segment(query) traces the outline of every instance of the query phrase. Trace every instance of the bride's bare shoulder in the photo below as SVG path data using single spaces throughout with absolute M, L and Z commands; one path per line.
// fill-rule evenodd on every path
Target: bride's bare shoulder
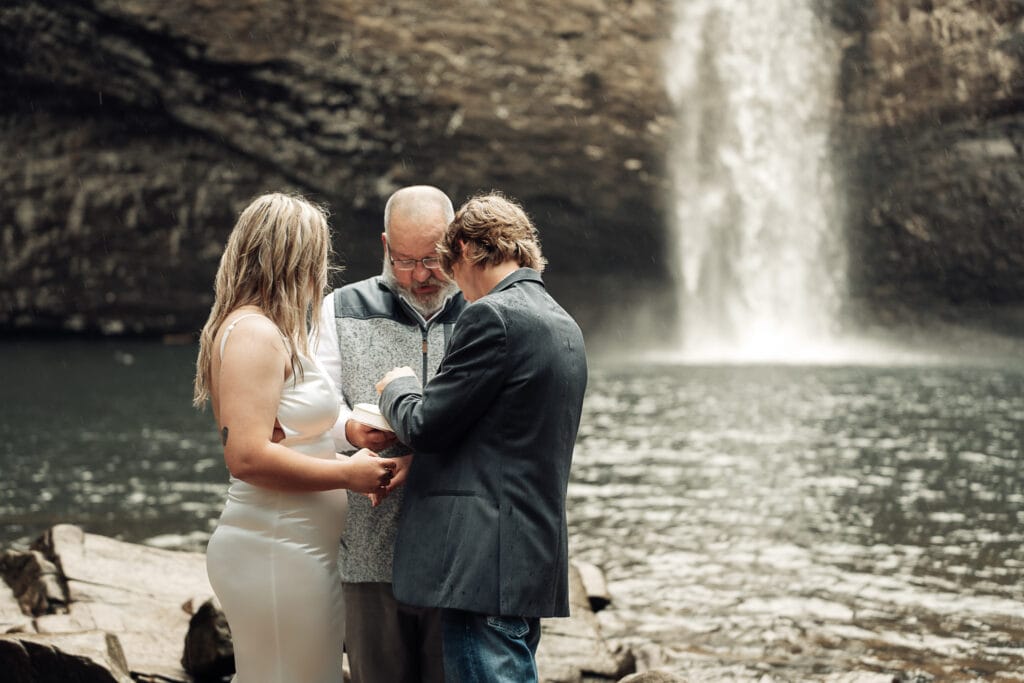
M 285 345 L 280 331 L 276 324 L 262 313 L 239 310 L 229 314 L 218 332 L 216 342 L 223 350 L 223 357 L 234 354 L 274 351 L 278 353 L 285 353 Z

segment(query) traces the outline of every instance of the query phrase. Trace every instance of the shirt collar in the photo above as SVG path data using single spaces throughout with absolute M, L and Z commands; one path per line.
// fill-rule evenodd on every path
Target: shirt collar
M 531 268 L 525 267 L 521 267 L 508 275 L 499 282 L 490 292 L 502 291 L 521 281 L 534 281 L 543 285 L 543 281 L 539 272 Z

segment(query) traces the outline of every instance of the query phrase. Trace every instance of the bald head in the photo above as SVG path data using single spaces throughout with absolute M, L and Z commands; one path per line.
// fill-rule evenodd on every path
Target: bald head
M 391 195 L 386 204 L 384 214 L 384 222 L 385 234 L 390 236 L 396 222 L 418 224 L 441 223 L 446 227 L 454 217 L 454 209 L 451 201 L 446 194 L 436 187 L 425 185 L 403 187 Z
M 386 204 L 382 240 L 384 255 L 382 275 L 388 284 L 426 318 L 437 312 L 458 288 L 435 266 L 428 267 L 423 260 L 437 258 L 437 244 L 454 216 L 454 209 L 448 196 L 436 187 L 421 185 L 401 188 L 391 196 Z

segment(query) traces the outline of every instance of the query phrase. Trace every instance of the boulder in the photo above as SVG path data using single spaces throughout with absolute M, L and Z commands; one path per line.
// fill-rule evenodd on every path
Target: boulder
M 68 601 L 65 588 L 59 579 L 57 567 L 40 552 L 36 550 L 25 552 L 6 549 L 0 557 L 0 573 L 15 596 L 23 614 L 39 614 L 64 610 Z
M 222 677 L 235 672 L 233 648 L 230 630 L 225 616 L 216 598 L 208 598 L 194 612 L 189 622 L 181 664 L 186 671 L 198 678 Z
M 0 582 L 0 634 L 33 631 L 32 619 L 25 614 L 13 590 L 4 582 Z
M 570 567 L 570 618 L 542 620 L 542 636 L 537 654 L 537 665 L 542 680 L 550 683 L 580 680 L 585 675 L 591 680 L 615 680 L 636 670 L 635 661 L 629 650 L 613 650 L 602 636 L 600 624 L 593 610 L 578 567 L 574 562 Z
M 45 533 L 26 554 L 8 551 L 2 556 L 6 593 L 0 595 L 0 614 L 6 630 L 32 631 L 25 634 L 8 634 L 0 649 L 0 670 L 16 671 L 26 681 L 74 680 L 91 681 L 154 680 L 191 681 L 181 665 L 191 606 L 212 596 L 205 569 L 203 554 L 167 551 L 90 534 L 73 525 L 57 525 Z M 16 604 L 21 617 L 13 611 Z
M 579 561 L 572 562 L 578 571 L 592 610 L 596 613 L 601 611 L 611 603 L 611 599 L 603 572 L 600 568 L 593 564 Z
M 99 630 L 55 635 L 24 634 L 0 636 L 0 670 L 4 673 L 4 683 L 64 683 L 71 681 L 78 683 L 132 683 L 127 664 L 117 636 Z
M 118 635 L 130 670 L 134 673 L 156 674 L 172 680 L 183 680 L 186 676 L 179 663 L 190 617 L 181 606 L 198 593 L 213 595 L 206 574 L 204 556 L 200 553 L 188 553 L 158 549 L 85 533 L 80 528 L 69 525 L 59 525 L 50 529 L 36 545 L 60 565 L 67 587 L 70 604 L 68 614 L 43 617 L 36 620 L 37 630 L 58 633 L 94 628 Z
M 621 679 L 618 683 L 686 683 L 686 679 L 680 676 L 667 671 L 659 670 L 651 670 L 640 673 L 637 673 L 629 675 Z

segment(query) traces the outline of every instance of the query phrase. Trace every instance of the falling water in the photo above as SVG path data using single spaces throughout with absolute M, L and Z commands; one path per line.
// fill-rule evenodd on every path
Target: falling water
M 812 359 L 826 354 L 833 343 L 845 279 L 845 255 L 835 186 L 828 153 L 828 129 L 838 61 L 837 42 L 806 0 L 677 0 L 673 41 L 667 64 L 668 90 L 676 108 L 678 128 L 672 155 L 682 343 L 686 357 L 697 359 Z

